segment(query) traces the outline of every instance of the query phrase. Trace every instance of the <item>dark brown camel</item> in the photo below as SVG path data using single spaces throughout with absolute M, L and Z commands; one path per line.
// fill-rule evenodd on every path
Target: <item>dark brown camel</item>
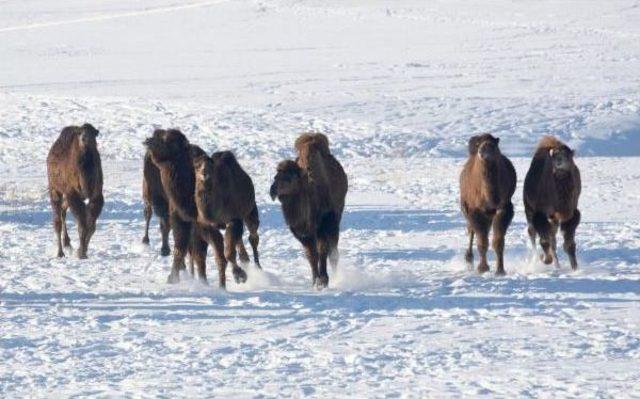
M 469 236 L 469 244 L 464 258 L 469 264 L 473 264 L 473 238 L 477 235 L 477 247 L 481 258 L 477 268 L 479 274 L 488 271 L 487 255 L 490 229 L 494 229 L 492 245 L 497 257 L 496 275 L 505 275 L 503 255 L 505 235 L 514 215 L 513 205 L 511 200 L 516 187 L 516 172 L 511 162 L 501 153 L 498 144 L 500 140 L 489 134 L 482 134 L 471 138 L 468 143 L 469 157 L 463 168 L 460 177 L 461 203 L 462 211 L 467 221 L 467 229 Z
M 536 245 L 536 235 L 540 235 L 540 244 L 544 252 L 541 258 L 545 264 L 555 263 L 559 267 L 556 250 L 556 236 L 559 226 L 564 239 L 564 250 L 569 256 L 572 269 L 577 269 L 575 232 L 580 221 L 581 214 L 578 208 L 578 202 L 581 190 L 581 182 L 580 173 L 574 162 L 574 151 L 556 138 L 551 136 L 545 136 L 540 142 L 533 157 L 530 167 L 525 179 L 523 196 L 526 216 L 528 224 L 528 231 L 534 250 Z
M 158 129 L 144 142 L 152 161 L 159 171 L 163 190 L 169 205 L 170 224 L 174 239 L 174 250 L 172 267 L 168 279 L 168 283 L 178 283 L 180 270 L 186 270 L 185 259 L 190 244 L 192 225 L 196 221 L 197 213 L 194 196 L 195 184 L 194 172 L 190 146 L 187 139 L 179 130 L 173 129 L 166 130 Z
M 51 148 L 47 158 L 48 187 L 53 214 L 54 229 L 57 237 L 58 257 L 64 257 L 62 235 L 64 230 L 64 246 L 71 246 L 66 226 L 66 209 L 70 207 L 76 221 L 78 228 L 80 242 L 77 254 L 80 259 L 87 259 L 87 251 L 90 240 L 96 229 L 96 222 L 104 204 L 104 198 L 102 193 L 103 179 L 100 156 L 97 147 L 96 138 L 100 132 L 88 123 L 79 127 L 73 126 L 65 127 Z
M 248 255 L 242 242 L 243 222 L 249 231 L 249 240 L 252 247 L 255 265 L 260 267 L 258 249 L 259 235 L 258 237 L 259 217 L 255 199 L 254 187 L 251 179 L 241 167 L 232 152 L 227 151 L 213 153 L 210 158 L 203 154 L 194 161 L 196 173 L 196 192 L 195 196 L 198 212 L 198 224 L 214 228 L 225 227 L 225 259 L 233 265 L 232 272 L 237 283 L 245 282 L 247 277 L 245 272 L 237 265 L 236 256 L 239 251 L 241 261 L 248 261 Z
M 285 219 L 293 235 L 303 244 L 311 269 L 313 285 L 322 288 L 328 286 L 327 257 L 333 266 L 337 267 L 340 222 L 344 208 L 348 186 L 347 177 L 341 165 L 330 152 L 327 136 L 319 133 L 307 133 L 300 136 L 294 144 L 298 154 L 297 162 L 286 160 L 279 163 L 274 181 L 270 189 L 272 199 L 279 198 Z

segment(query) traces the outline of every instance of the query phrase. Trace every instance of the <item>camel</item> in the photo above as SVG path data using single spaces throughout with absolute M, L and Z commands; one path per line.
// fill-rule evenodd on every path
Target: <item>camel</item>
M 103 190 L 103 176 L 100 155 L 98 151 L 96 138 L 99 134 L 98 130 L 90 124 L 86 123 L 81 126 L 69 126 L 64 128 L 50 150 L 47 159 L 48 187 L 53 214 L 54 231 L 57 239 L 58 257 L 64 257 L 62 236 L 64 235 L 64 246 L 70 247 L 70 241 L 66 226 L 66 212 L 70 207 L 78 226 L 79 240 L 79 246 L 77 254 L 80 259 L 86 259 L 89 242 L 96 230 L 96 223 L 104 204 Z
M 194 161 L 196 177 L 196 189 L 195 196 L 198 212 L 198 223 L 209 228 L 225 228 L 224 245 L 224 251 L 225 259 L 232 264 L 232 272 L 237 283 L 246 282 L 246 272 L 235 262 L 238 252 L 243 263 L 250 259 L 242 242 L 243 222 L 249 231 L 249 240 L 253 251 L 254 263 L 260 268 L 258 249 L 259 238 L 258 234 L 259 216 L 255 200 L 255 194 L 252 180 L 240 166 L 232 152 L 228 151 L 214 152 L 209 158 L 204 153 Z
M 500 140 L 489 134 L 483 134 L 471 137 L 468 144 L 469 157 L 463 168 L 460 177 L 460 198 L 462 212 L 467 221 L 467 229 L 469 236 L 469 243 L 465 254 L 465 258 L 469 265 L 473 263 L 473 237 L 477 235 L 477 248 L 481 258 L 477 268 L 479 274 L 489 271 L 487 259 L 489 232 L 493 228 L 493 235 L 492 246 L 497 256 L 496 275 L 505 275 L 503 255 L 505 235 L 514 215 L 513 205 L 511 199 L 516 189 L 516 173 L 511 161 L 501 153 L 498 145 Z
M 564 239 L 564 250 L 568 254 L 573 271 L 577 268 L 575 232 L 582 216 L 578 208 L 578 202 L 581 191 L 581 183 L 580 172 L 574 162 L 574 151 L 555 137 L 545 135 L 540 142 L 535 152 L 528 172 L 525 179 L 523 196 L 529 236 L 534 250 L 536 246 L 536 235 L 540 235 L 540 244 L 544 252 L 541 256 L 542 261 L 546 264 L 554 263 L 559 268 L 556 250 L 556 237 L 559 226 Z
M 168 283 L 179 283 L 179 272 L 186 269 L 185 260 L 190 245 L 192 226 L 198 216 L 194 198 L 195 180 L 190 145 L 186 137 L 177 129 L 166 130 L 158 129 L 144 143 L 147 148 L 151 160 L 158 169 L 163 190 L 169 205 L 169 220 L 174 239 L 173 261 L 170 274 L 167 279 Z
M 303 245 L 311 268 L 312 278 L 312 285 L 320 289 L 328 286 L 329 278 L 327 271 L 327 257 L 335 270 L 338 260 L 338 247 L 340 224 L 348 188 L 347 177 L 341 165 L 330 152 L 328 138 L 320 133 L 304 133 L 295 141 L 295 148 L 298 153 L 297 161 L 285 160 L 279 163 L 274 181 L 270 189 L 270 194 L 273 200 L 277 197 L 281 203 L 285 220 L 294 236 Z

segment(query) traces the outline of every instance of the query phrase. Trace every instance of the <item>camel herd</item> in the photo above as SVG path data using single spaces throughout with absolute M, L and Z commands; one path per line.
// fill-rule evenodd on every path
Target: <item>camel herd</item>
M 258 230 L 260 223 L 253 182 L 231 151 L 218 151 L 210 155 L 192 143 L 177 129 L 157 129 L 144 143 L 146 150 L 143 167 L 143 195 L 145 226 L 143 243 L 149 244 L 149 224 L 154 213 L 159 218 L 162 241 L 160 255 L 170 255 L 169 232 L 173 233 L 174 249 L 168 283 L 177 283 L 189 257 L 189 272 L 206 283 L 206 260 L 208 245 L 212 245 L 218 271 L 219 287 L 226 288 L 226 264 L 231 263 L 233 277 L 237 283 L 244 283 L 248 277 L 236 258 L 245 263 L 250 260 L 242 239 L 244 229 L 248 229 L 254 264 L 260 269 Z M 280 200 L 285 221 L 293 235 L 303 246 L 310 265 L 313 287 L 328 287 L 327 261 L 337 268 L 340 225 L 348 186 L 347 176 L 341 165 L 331 153 L 328 138 L 320 133 L 304 133 L 295 141 L 296 159 L 280 161 L 270 191 L 271 198 Z M 66 214 L 69 207 L 78 225 L 79 241 L 78 258 L 86 258 L 88 246 L 104 203 L 102 166 L 96 141 L 100 131 L 88 124 L 65 127 L 51 148 L 47 160 L 48 181 L 58 257 L 64 257 L 63 247 L 71 247 L 66 225 Z M 475 237 L 480 258 L 478 273 L 489 271 L 487 259 L 489 232 L 493 230 L 492 246 L 496 254 L 496 275 L 504 274 L 504 239 L 514 215 L 512 200 L 516 187 L 516 172 L 510 160 L 500 152 L 498 139 L 487 133 L 470 138 L 468 145 L 469 156 L 460 175 L 460 205 L 467 222 L 469 241 L 465 256 L 469 264 L 473 264 L 473 242 Z M 545 136 L 538 145 L 524 183 L 524 200 L 529 236 L 535 249 L 537 235 L 543 251 L 541 258 L 544 263 L 558 265 L 556 250 L 556 234 L 561 230 L 572 268 L 577 269 L 575 235 L 580 219 L 578 203 L 581 187 L 579 171 L 573 160 L 574 151 L 554 137 Z

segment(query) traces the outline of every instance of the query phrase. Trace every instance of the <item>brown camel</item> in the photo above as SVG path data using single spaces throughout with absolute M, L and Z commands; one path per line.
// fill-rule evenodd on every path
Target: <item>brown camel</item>
M 252 247 L 255 265 L 260 267 L 258 249 L 259 235 L 258 237 L 259 216 L 255 200 L 255 194 L 252 180 L 240 166 L 232 152 L 224 151 L 213 153 L 210 158 L 203 154 L 194 160 L 196 175 L 196 192 L 195 196 L 198 212 L 198 224 L 213 228 L 225 228 L 225 238 L 224 253 L 226 260 L 232 264 L 232 272 L 237 283 L 246 282 L 246 272 L 236 263 L 236 256 L 238 252 L 242 261 L 248 261 L 248 255 L 242 241 L 243 223 L 247 226 L 249 233 L 249 240 Z M 224 277 L 224 269 L 220 271 Z
M 505 275 L 503 255 L 505 235 L 514 215 L 513 205 L 511 200 L 516 187 L 516 172 L 511 162 L 501 153 L 498 145 L 500 140 L 489 134 L 482 134 L 471 138 L 468 143 L 469 157 L 463 168 L 460 177 L 461 209 L 467 221 L 467 229 L 469 236 L 469 244 L 464 258 L 469 264 L 473 264 L 473 245 L 474 235 L 478 235 L 477 246 L 481 258 L 477 268 L 479 274 L 490 270 L 487 261 L 489 230 L 493 228 L 493 238 L 492 245 L 497 257 L 496 275 Z
M 270 189 L 272 199 L 278 198 L 281 203 L 285 220 L 294 236 L 302 243 L 311 267 L 312 285 L 322 288 L 328 286 L 327 261 L 328 256 L 333 267 L 337 267 L 340 222 L 344 208 L 346 194 L 348 189 L 347 177 L 341 165 L 330 152 L 327 137 L 320 133 L 305 133 L 296 140 L 295 147 L 298 153 L 297 161 L 286 160 L 279 163 L 274 181 Z
M 569 256 L 572 269 L 577 269 L 575 232 L 580 221 L 581 214 L 578 208 L 578 202 L 581 190 L 581 182 L 580 173 L 574 162 L 574 151 L 556 138 L 551 136 L 544 136 L 540 142 L 533 157 L 530 167 L 525 179 L 523 196 L 526 216 L 528 224 L 528 231 L 534 250 L 536 245 L 536 234 L 540 236 L 540 244 L 544 252 L 541 258 L 545 264 L 555 263 L 559 267 L 556 250 L 556 236 L 559 226 L 564 239 L 564 250 Z
M 80 245 L 77 254 L 80 259 L 86 259 L 89 242 L 96 229 L 96 222 L 104 204 L 104 198 L 102 193 L 103 179 L 100 156 L 97 147 L 96 138 L 100 132 L 91 125 L 87 123 L 79 127 L 75 126 L 65 127 L 51 148 L 47 158 L 48 187 L 53 214 L 54 229 L 57 237 L 58 257 L 64 257 L 62 235 L 64 231 L 64 246 L 70 246 L 70 241 L 66 227 L 66 216 L 67 208 L 71 208 L 78 227 Z
M 180 270 L 186 270 L 185 257 L 188 251 L 191 238 L 192 225 L 196 221 L 197 213 L 194 196 L 195 182 L 192 157 L 189 143 L 187 139 L 179 130 L 173 129 L 166 130 L 158 129 L 144 142 L 153 163 L 158 169 L 160 173 L 160 178 L 165 196 L 169 204 L 169 212 L 170 224 L 174 239 L 174 251 L 172 267 L 168 279 L 168 283 L 178 283 Z

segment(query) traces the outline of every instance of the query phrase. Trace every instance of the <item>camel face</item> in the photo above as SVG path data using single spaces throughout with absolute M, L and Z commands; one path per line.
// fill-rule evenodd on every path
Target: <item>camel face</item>
M 553 173 L 556 175 L 562 175 L 567 173 L 572 170 L 574 164 L 573 161 L 573 152 L 568 146 L 563 146 L 559 148 L 554 148 L 549 150 L 549 154 L 552 161 Z
M 283 161 L 278 166 L 278 170 L 270 190 L 270 194 L 273 200 L 274 198 L 279 197 L 297 194 L 300 191 L 302 183 L 302 170 L 294 161 Z

